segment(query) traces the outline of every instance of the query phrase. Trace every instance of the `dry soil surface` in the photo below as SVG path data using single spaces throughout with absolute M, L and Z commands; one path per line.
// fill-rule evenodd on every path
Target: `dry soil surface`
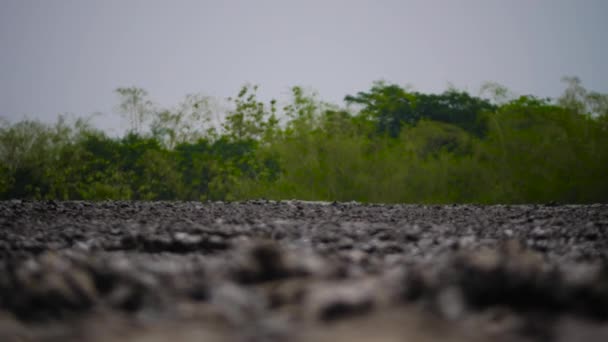
M 405 341 L 608 341 L 608 205 L 439 206 L 257 201 L 237 203 L 159 202 L 40 202 L 15 200 L 0 203 L 0 341 Z

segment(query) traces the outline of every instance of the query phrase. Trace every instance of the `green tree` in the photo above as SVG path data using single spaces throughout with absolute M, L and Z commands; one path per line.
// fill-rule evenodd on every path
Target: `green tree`
M 451 89 L 441 94 L 424 94 L 416 92 L 408 92 L 396 84 L 388 85 L 382 82 L 376 82 L 369 92 L 360 92 L 355 96 L 346 96 L 345 101 L 350 104 L 355 103 L 363 106 L 359 115 L 365 119 L 374 122 L 379 133 L 388 135 L 394 138 L 399 135 L 404 125 L 414 126 L 420 119 L 426 119 L 448 123 L 456 125 L 478 136 L 482 136 L 486 128 L 486 113 L 494 111 L 496 107 L 486 100 L 471 96 L 467 93 Z
M 235 105 L 228 113 L 222 126 L 226 135 L 233 140 L 245 140 L 249 139 L 260 140 L 266 135 L 268 131 L 272 131 L 278 123 L 276 116 L 276 101 L 272 100 L 268 106 L 257 99 L 257 94 L 258 86 L 251 86 L 247 85 L 242 87 L 237 96 L 237 97 L 227 99 Z
M 375 82 L 369 92 L 359 92 L 356 96 L 348 95 L 344 99 L 349 104 L 358 104 L 364 106 L 359 114 L 364 120 L 373 121 L 376 125 L 378 132 L 382 134 L 387 134 L 392 137 L 396 137 L 400 134 L 401 128 L 404 124 L 415 124 L 420 118 L 419 113 L 414 110 L 417 100 L 415 95 L 407 92 L 399 86 L 392 84 L 390 85 L 383 82 Z

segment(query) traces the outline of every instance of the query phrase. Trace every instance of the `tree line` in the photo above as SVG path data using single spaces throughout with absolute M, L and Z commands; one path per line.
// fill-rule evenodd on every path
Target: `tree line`
M 450 89 L 438 94 L 421 93 L 395 84 L 377 82 L 368 90 L 345 96 L 345 106 L 322 102 L 316 94 L 301 87 L 292 87 L 290 100 L 282 106 L 275 100 L 265 102 L 259 99 L 256 86 L 245 85 L 235 97 L 223 101 L 200 95 L 188 95 L 175 108 L 156 108 L 145 90 L 134 87 L 117 89 L 120 110 L 130 127 L 123 136 L 113 137 L 89 124 L 85 119 L 71 120 L 60 116 L 55 124 L 46 124 L 33 120 L 0 123 L 0 198 L 109 200 L 114 199 L 143 200 L 208 200 L 287 199 L 400 203 L 584 203 L 608 201 L 608 95 L 585 89 L 578 78 L 565 78 L 566 88 L 558 99 L 540 98 L 532 95 L 516 96 L 498 84 L 488 83 L 482 87 L 483 93 L 477 96 L 458 89 Z

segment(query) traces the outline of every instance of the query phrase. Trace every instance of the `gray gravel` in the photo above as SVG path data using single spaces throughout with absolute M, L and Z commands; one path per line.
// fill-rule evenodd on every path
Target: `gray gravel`
M 326 203 L 291 201 L 254 201 L 237 203 L 161 202 L 48 202 L 15 200 L 0 203 L 0 341 L 119 341 L 123 340 L 330 341 L 398 340 L 441 341 L 578 341 L 608 341 L 608 205 L 429 206 L 419 205 L 366 205 L 355 203 Z

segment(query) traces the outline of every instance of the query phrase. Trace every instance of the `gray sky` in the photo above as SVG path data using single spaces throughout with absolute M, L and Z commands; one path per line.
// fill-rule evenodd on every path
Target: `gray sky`
M 369 89 L 372 81 L 382 79 L 404 85 L 411 84 L 419 91 L 440 92 L 450 83 L 476 94 L 483 81 L 497 81 L 515 92 L 555 97 L 564 89 L 559 79 L 566 74 L 579 76 L 587 88 L 608 93 L 608 1 L 602 0 L 327 0 L 223 0 L 211 1 L 164 0 L 0 0 L 0 116 L 15 121 L 25 116 L 51 121 L 60 113 L 89 114 L 97 111 L 111 113 L 117 102 L 115 87 L 135 85 L 147 89 L 153 100 L 164 106 L 176 104 L 189 92 L 224 97 L 235 95 L 242 84 L 250 82 L 260 85 L 262 98 L 286 97 L 289 86 L 300 85 L 316 89 L 324 99 L 338 104 L 346 94 Z M 114 127 L 118 122 L 110 118 L 103 124 Z

